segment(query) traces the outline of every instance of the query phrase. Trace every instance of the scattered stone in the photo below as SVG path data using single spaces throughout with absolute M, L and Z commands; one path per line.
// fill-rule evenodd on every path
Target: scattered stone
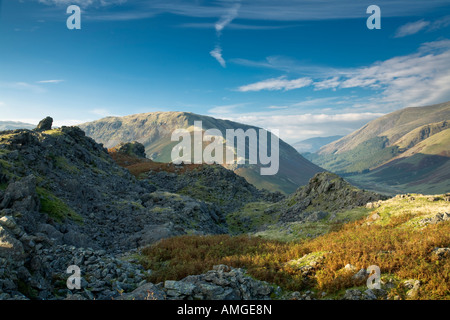
M 207 300 L 265 300 L 269 299 L 274 290 L 267 282 L 255 280 L 246 275 L 244 269 L 237 269 L 224 265 L 217 265 L 211 270 L 204 274 L 198 275 L 191 275 L 179 281 L 165 281 L 163 289 L 167 295 L 167 299 L 174 300 L 190 300 L 194 299 Z
M 433 250 L 433 254 L 435 254 L 438 258 L 439 260 L 445 258 L 450 257 L 450 248 L 446 247 L 442 248 L 436 248 Z

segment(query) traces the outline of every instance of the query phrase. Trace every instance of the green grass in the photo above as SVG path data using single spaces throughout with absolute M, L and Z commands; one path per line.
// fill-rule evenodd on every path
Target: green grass
M 234 234 L 246 233 L 250 231 L 255 231 L 267 225 L 274 224 L 278 221 L 279 213 L 274 214 L 266 211 L 274 207 L 274 205 L 266 202 L 254 202 L 247 204 L 235 212 L 227 215 L 227 223 L 229 227 L 229 231 Z
M 346 210 L 336 213 L 335 218 L 330 215 L 325 219 L 314 222 L 305 221 L 301 222 L 292 222 L 281 225 L 274 225 L 263 231 L 255 233 L 254 235 L 265 239 L 282 241 L 287 242 L 302 240 L 306 240 L 326 234 L 332 231 L 339 230 L 344 223 L 355 221 L 367 216 L 370 211 L 371 210 L 363 207 L 358 207 L 350 210 Z
M 65 171 L 73 174 L 77 174 L 81 171 L 74 165 L 71 165 L 65 157 L 57 156 L 59 157 L 55 157 L 55 160 L 56 166 Z
M 78 223 L 83 223 L 83 218 L 72 209 L 63 201 L 57 197 L 49 191 L 41 187 L 36 187 L 36 191 L 40 197 L 41 207 L 41 212 L 48 214 L 48 216 L 57 222 L 62 222 L 67 219 L 70 219 Z
M 55 137 L 64 135 L 64 133 L 60 130 L 62 129 L 53 129 L 51 130 L 43 131 L 42 133 L 53 136 Z

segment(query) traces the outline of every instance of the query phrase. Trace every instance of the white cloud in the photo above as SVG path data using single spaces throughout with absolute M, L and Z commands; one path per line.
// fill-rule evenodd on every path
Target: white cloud
M 219 106 L 216 106 L 208 110 L 208 113 L 213 114 L 230 114 L 235 111 L 236 108 L 243 107 L 249 104 L 247 103 L 238 103 L 240 104 L 235 104 Z
M 417 22 L 408 23 L 398 28 L 394 37 L 397 38 L 403 37 L 415 34 L 424 29 L 431 24 L 429 23 L 431 22 L 423 20 L 415 21 Z
M 423 30 L 425 30 L 429 32 L 444 28 L 450 26 L 450 14 L 449 16 L 445 16 L 432 22 L 422 19 L 418 21 L 414 22 L 408 23 L 398 28 L 394 37 L 399 38 L 415 34 Z
M 311 72 L 310 76 L 287 81 L 286 77 L 273 78 L 236 88 L 240 92 L 267 90 L 290 90 L 309 86 L 313 86 L 315 90 L 333 90 L 358 88 L 373 90 L 373 96 L 370 105 L 392 111 L 399 108 L 414 106 L 422 106 L 450 100 L 450 39 L 425 43 L 414 53 L 408 55 L 395 57 L 366 66 L 349 69 L 341 69 L 331 68 L 327 71 L 322 67 L 318 67 L 316 76 Z M 288 66 L 283 64 L 280 70 L 285 70 Z M 314 65 L 309 70 L 314 71 Z M 274 68 L 271 64 L 268 68 Z M 293 64 L 292 69 L 297 68 Z
M 225 68 L 226 67 L 226 63 L 223 57 L 222 56 L 222 48 L 220 46 L 216 46 L 215 49 L 210 52 L 210 55 L 216 59 L 220 64 L 221 66 Z
M 269 79 L 239 87 L 237 90 L 242 92 L 255 91 L 267 90 L 271 91 L 276 90 L 284 90 L 286 91 L 300 88 L 308 86 L 313 83 L 310 78 L 300 78 L 291 80 L 287 80 L 285 76 L 281 76 L 283 77 Z
M 114 116 L 109 110 L 102 108 L 98 108 L 88 111 L 91 114 L 102 117 Z
M 218 22 L 215 23 L 215 28 L 218 34 L 220 35 L 221 31 L 232 21 L 238 16 L 238 12 L 241 5 L 240 3 L 235 3 L 232 7 L 228 9 L 227 13 L 220 18 Z
M 39 81 L 36 83 L 40 83 L 44 84 L 48 83 L 53 84 L 57 84 L 65 81 L 63 80 L 41 80 L 43 81 Z

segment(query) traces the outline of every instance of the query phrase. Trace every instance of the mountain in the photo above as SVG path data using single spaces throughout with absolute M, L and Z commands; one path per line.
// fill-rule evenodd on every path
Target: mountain
M 35 125 L 21 122 L 11 121 L 0 121 L 0 131 L 6 130 L 23 129 L 33 129 L 37 126 Z
M 297 142 L 291 145 L 300 153 L 304 153 L 308 152 L 312 153 L 317 151 L 322 147 L 343 137 L 344 136 L 338 135 L 334 136 L 324 137 L 316 137 L 307 139 Z
M 188 129 L 192 135 L 194 121 L 202 121 L 202 130 L 218 129 L 225 138 L 227 129 L 235 130 L 240 129 L 246 131 L 250 129 L 260 130 L 259 128 L 230 121 L 184 112 L 154 112 L 120 117 L 109 117 L 79 125 L 86 133 L 90 137 L 109 148 L 113 147 L 119 143 L 137 141 L 145 145 L 145 151 L 149 158 L 158 162 L 171 162 L 171 151 L 178 143 L 171 140 L 172 132 L 177 129 Z M 247 181 L 259 188 L 263 188 L 272 191 L 280 191 L 288 194 L 294 192 L 299 186 L 307 183 L 314 174 L 323 170 L 304 158 L 292 147 L 280 139 L 279 144 L 279 170 L 276 175 L 260 175 L 261 164 L 248 164 L 247 160 L 245 165 L 226 166 L 239 175 L 247 179 Z M 246 143 L 246 159 L 248 159 L 249 143 Z
M 308 159 L 328 170 L 347 176 L 351 182 L 361 187 L 393 194 L 402 192 L 435 193 L 449 192 L 450 188 L 450 143 L 450 102 L 424 107 L 407 108 L 386 115 L 372 121 L 353 133 L 323 147 L 314 154 L 307 155 Z

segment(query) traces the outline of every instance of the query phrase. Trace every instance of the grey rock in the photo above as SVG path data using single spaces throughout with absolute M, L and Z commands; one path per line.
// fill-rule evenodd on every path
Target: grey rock
M 136 289 L 129 293 L 120 295 L 116 300 L 165 300 L 166 298 L 166 294 L 160 289 L 153 284 L 151 283 L 147 283 L 140 286 Z
M 44 131 L 53 129 L 52 128 L 53 120 L 51 117 L 47 117 L 43 119 L 39 122 L 39 123 L 35 130 L 40 131 Z

